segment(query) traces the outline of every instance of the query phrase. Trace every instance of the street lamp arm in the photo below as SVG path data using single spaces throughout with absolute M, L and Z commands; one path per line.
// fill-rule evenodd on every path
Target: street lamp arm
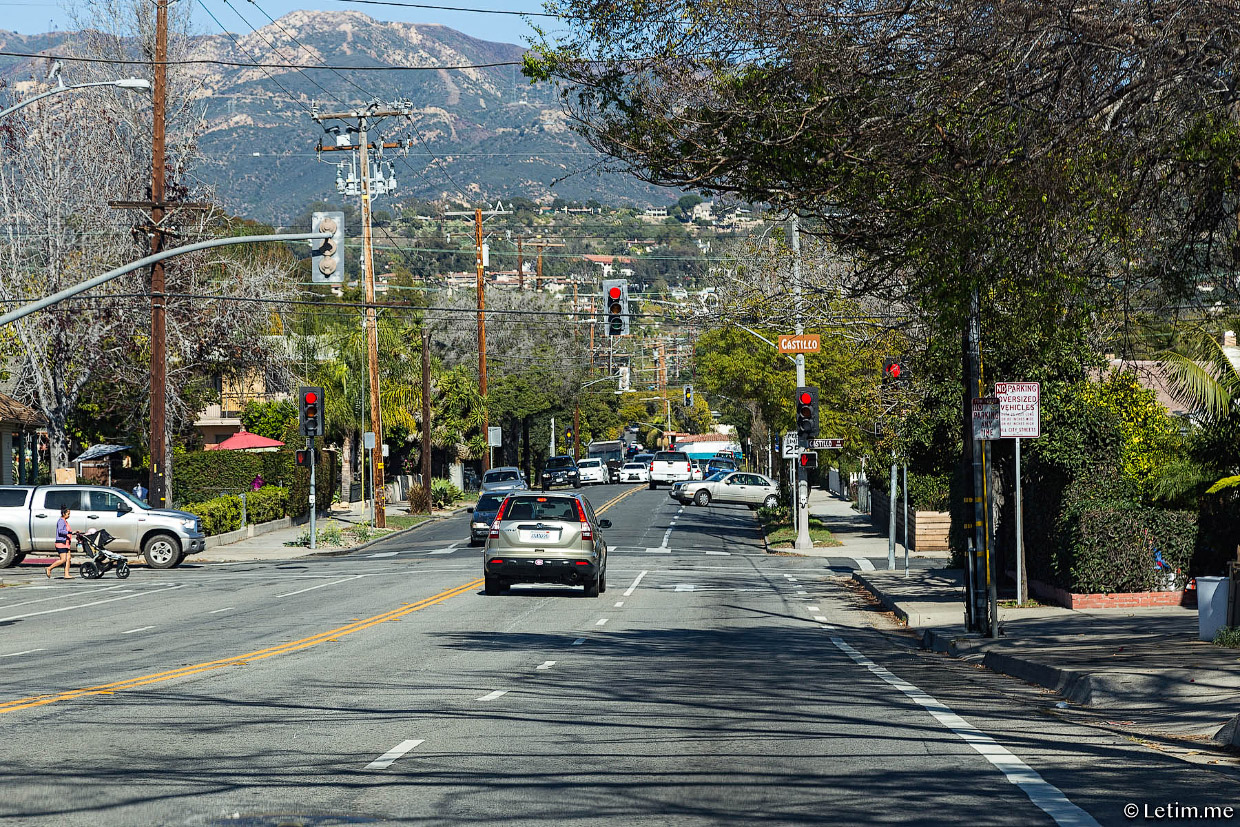
M 126 274 L 163 260 L 191 252 L 218 247 L 252 243 L 323 239 L 331 238 L 334 234 L 319 232 L 234 237 L 208 240 L 175 248 L 148 256 L 6 313 L 0 317 L 0 327 L 8 324 Z
M 745 331 L 769 345 L 777 350 L 779 349 L 777 344 L 774 343 L 755 331 L 742 325 L 732 322 L 735 326 Z M 799 364 L 795 358 L 786 354 L 781 352 L 781 354 L 795 365 Z
M 138 78 L 126 78 L 118 80 L 83 83 L 57 87 L 29 98 L 1 111 L 0 117 L 3 117 L 17 110 L 49 96 L 71 90 L 93 87 L 110 86 L 128 90 L 145 90 L 150 88 L 150 83 L 144 79 Z

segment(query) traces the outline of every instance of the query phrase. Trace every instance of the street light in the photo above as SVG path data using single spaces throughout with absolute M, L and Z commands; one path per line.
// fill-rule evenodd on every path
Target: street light
M 66 85 L 61 85 L 20 102 L 10 107 L 0 111 L 0 118 L 48 96 L 71 90 L 93 87 L 110 86 L 129 91 L 148 91 L 151 87 L 150 81 L 140 78 L 132 77 L 108 81 L 94 82 Z

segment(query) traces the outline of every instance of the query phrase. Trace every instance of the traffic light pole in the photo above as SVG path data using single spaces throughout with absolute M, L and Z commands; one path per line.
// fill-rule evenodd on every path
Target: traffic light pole
M 799 462 L 795 462 L 795 499 L 798 507 L 795 512 L 797 533 L 794 549 L 812 549 L 814 545 L 809 533 L 808 495 L 809 491 L 807 472 Z M 799 225 L 797 216 L 793 215 L 791 222 L 791 233 L 793 256 L 793 271 L 796 318 L 795 332 L 799 336 L 804 333 L 803 316 L 802 277 L 800 255 Z M 798 388 L 806 385 L 805 355 L 798 353 L 796 357 L 796 379 Z M 809 445 L 803 445 L 802 449 L 807 449 Z
M 310 538 L 309 547 L 311 551 L 316 550 L 316 472 L 315 439 L 311 435 L 308 439 L 308 459 L 310 472 L 309 481 L 309 522 Z

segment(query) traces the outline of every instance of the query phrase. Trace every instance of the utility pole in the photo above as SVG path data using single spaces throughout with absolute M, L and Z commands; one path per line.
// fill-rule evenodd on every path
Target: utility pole
M 476 265 L 477 269 L 477 326 L 479 361 L 479 387 L 482 400 L 483 417 L 482 432 L 485 437 L 489 432 L 489 415 L 487 409 L 486 336 L 485 327 L 485 296 L 482 217 L 482 211 L 479 207 L 475 212 Z M 490 469 L 490 450 L 482 460 L 482 468 L 483 474 Z
M 346 139 L 333 146 L 325 146 L 320 142 L 318 151 L 359 151 L 360 173 L 355 182 L 352 175 L 347 183 L 338 179 L 338 187 L 344 187 L 343 194 L 360 196 L 363 227 L 363 264 L 369 393 L 371 428 L 375 436 L 371 457 L 372 493 L 374 500 L 374 519 L 376 528 L 386 528 L 384 480 L 383 436 L 378 358 L 377 311 L 375 304 L 373 245 L 371 221 L 372 194 L 389 194 L 395 189 L 395 178 L 385 179 L 380 170 L 377 176 L 372 172 L 369 151 L 368 129 L 380 120 L 389 117 L 410 117 L 411 109 L 381 109 L 377 102 L 354 112 L 312 113 L 314 120 L 319 123 L 330 120 L 357 121 L 358 146 L 351 146 Z M 381 156 L 383 148 L 407 148 L 407 142 L 380 143 L 377 147 Z
M 432 457 L 430 389 L 430 333 L 424 317 L 422 327 L 422 350 L 421 357 L 422 379 L 422 450 L 421 463 L 422 485 L 429 514 L 431 509 L 431 477 L 432 473 L 431 462 Z
M 150 445 L 149 504 L 156 508 L 167 508 L 168 504 L 166 479 L 167 469 L 166 399 L 167 389 L 166 362 L 166 291 L 164 263 L 158 260 L 151 267 L 151 340 Z M 165 216 L 166 116 L 167 72 L 167 28 L 168 0 L 156 0 L 156 37 L 154 63 L 152 165 L 151 194 L 152 254 L 162 253 L 164 238 L 162 224 Z
M 575 404 L 573 423 L 573 449 L 574 461 L 580 460 L 580 437 L 579 433 L 580 425 L 580 404 L 578 399 Z
M 992 570 L 988 513 L 984 441 L 974 439 L 972 423 L 972 398 L 983 396 L 983 381 L 981 373 L 980 314 L 980 298 L 976 287 L 971 295 L 971 311 L 964 339 L 965 360 L 964 433 L 965 457 L 972 467 L 972 484 L 973 522 L 965 527 L 973 529 L 968 568 L 970 605 L 967 617 L 971 621 L 970 628 L 992 637 L 998 636 L 997 596 Z
M 806 471 L 798 462 L 794 462 L 794 498 L 798 507 L 796 514 L 797 535 L 794 544 L 795 549 L 812 549 L 814 545 L 809 533 L 808 496 L 808 480 Z M 803 298 L 798 216 L 794 214 L 791 220 L 791 235 L 793 255 L 793 273 L 796 320 L 795 333 L 799 336 L 804 333 L 803 316 Z M 805 355 L 797 352 L 795 359 L 796 363 L 796 379 L 798 388 L 806 386 Z M 802 445 L 801 449 L 807 449 L 809 445 Z
M 543 271 L 543 252 L 546 247 L 563 247 L 567 245 L 560 243 L 547 242 L 541 239 L 535 239 L 534 244 L 538 249 L 537 257 L 535 287 L 536 291 L 542 291 Z
M 523 237 L 518 236 L 517 241 L 517 263 L 518 289 L 524 291 L 524 277 L 523 266 L 524 262 L 523 255 Z

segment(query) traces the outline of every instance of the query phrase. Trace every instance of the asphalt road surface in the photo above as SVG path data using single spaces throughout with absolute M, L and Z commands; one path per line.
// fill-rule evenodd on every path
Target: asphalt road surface
M 273 564 L 189 565 L 170 571 L 136 569 L 129 580 L 48 582 L 40 576 L 0 592 L 0 723 L 3 727 L 0 823 L 36 825 L 620 824 L 624 825 L 941 824 L 1122 824 L 1206 819 L 1151 818 L 1157 807 L 1239 806 L 1240 786 L 1234 776 L 1172 758 L 1106 731 L 1055 716 L 1054 697 L 1020 682 L 921 651 L 850 587 L 841 570 L 850 561 L 765 554 L 749 511 L 736 507 L 684 508 L 645 486 L 601 486 L 586 493 L 610 521 L 608 591 L 591 600 L 580 589 L 520 586 L 494 598 L 481 594 L 480 551 L 469 548 L 464 515 L 350 554 Z

